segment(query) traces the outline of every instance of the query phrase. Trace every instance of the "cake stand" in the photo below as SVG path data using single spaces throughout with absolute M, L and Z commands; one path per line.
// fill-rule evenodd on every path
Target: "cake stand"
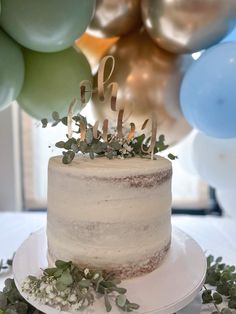
M 127 295 L 129 299 L 140 305 L 140 309 L 132 313 L 147 314 L 172 314 L 181 309 L 192 301 L 199 292 L 205 280 L 206 267 L 206 258 L 200 246 L 188 235 L 179 229 L 173 226 L 171 247 L 160 267 L 149 274 L 122 282 L 122 287 L 127 288 Z M 23 297 L 35 307 L 45 313 L 50 314 L 66 314 L 74 312 L 64 312 L 40 303 L 22 292 L 21 286 L 28 275 L 40 275 L 41 269 L 47 267 L 47 241 L 45 228 L 31 234 L 27 240 L 22 244 L 16 253 L 13 264 L 13 272 L 16 285 Z M 81 313 L 105 314 L 106 312 L 102 298 L 96 300 L 93 306 Z M 111 314 L 121 314 L 114 303 Z

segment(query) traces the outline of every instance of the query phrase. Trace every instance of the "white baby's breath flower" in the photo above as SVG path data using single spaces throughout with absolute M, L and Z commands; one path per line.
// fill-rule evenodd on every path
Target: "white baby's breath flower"
M 98 279 L 100 275 L 97 273 L 95 273 L 95 275 L 93 277 L 94 280 Z
M 39 290 L 42 291 L 46 289 L 47 285 L 43 282 L 40 284 Z
M 64 302 L 62 301 L 64 300 L 60 297 L 58 295 L 55 299 L 55 302 L 60 303 Z
M 50 292 L 48 296 L 50 299 L 54 299 L 56 296 L 54 293 Z
M 52 293 L 50 292 L 54 290 L 53 289 L 52 285 L 48 285 L 45 290 L 47 294 L 48 294 Z
M 75 311 L 80 309 L 82 305 L 81 301 L 78 303 L 74 303 L 76 304 L 71 305 L 72 310 L 74 310 Z
M 82 294 L 86 294 L 88 290 L 86 289 L 88 288 L 82 288 L 81 292 Z
M 71 294 L 68 299 L 68 301 L 73 303 L 77 301 L 77 298 L 75 294 Z
M 30 286 L 28 282 L 25 282 L 23 286 L 23 289 L 28 290 L 30 289 Z
M 89 273 L 91 271 L 87 268 L 83 270 L 85 271 L 84 272 L 84 273 L 86 277 Z
M 62 298 L 63 297 L 65 296 L 65 292 L 63 291 L 59 291 L 58 295 L 59 294 Z

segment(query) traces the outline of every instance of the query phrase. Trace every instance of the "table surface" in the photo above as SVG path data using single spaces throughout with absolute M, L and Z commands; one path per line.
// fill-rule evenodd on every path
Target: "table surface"
M 172 216 L 172 224 L 180 228 L 187 233 L 197 241 L 206 253 L 206 255 L 211 254 L 215 256 L 222 256 L 225 262 L 227 263 L 236 265 L 236 221 L 228 217 L 188 216 Z M 0 258 L 6 259 L 13 256 L 13 254 L 24 240 L 28 237 L 30 233 L 46 225 L 46 213 L 0 213 Z M 0 290 L 2 289 L 5 278 L 1 275 L 0 280 Z

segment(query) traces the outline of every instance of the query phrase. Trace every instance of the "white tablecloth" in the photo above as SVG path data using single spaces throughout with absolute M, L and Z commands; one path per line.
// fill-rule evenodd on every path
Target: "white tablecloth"
M 236 221 L 229 218 L 211 217 L 173 216 L 172 223 L 186 232 L 196 240 L 207 254 L 212 254 L 215 256 L 223 256 L 226 263 L 232 264 L 236 265 Z M 46 213 L 0 213 L 0 258 L 10 258 L 27 236 L 32 232 L 46 225 Z M 191 307 L 181 313 L 191 314 L 195 313 L 192 304 Z M 0 290 L 2 289 L 4 280 L 3 275 L 0 279 Z

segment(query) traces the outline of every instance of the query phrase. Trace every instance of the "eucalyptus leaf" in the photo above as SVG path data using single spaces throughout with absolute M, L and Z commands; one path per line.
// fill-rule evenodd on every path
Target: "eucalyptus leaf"
M 233 313 L 230 309 L 226 308 L 224 308 L 221 310 L 221 314 L 233 314 Z
M 107 292 L 106 294 L 106 290 L 104 296 L 105 307 L 107 312 L 109 312 L 113 309 L 112 308 Z
M 48 120 L 45 118 L 41 120 L 42 126 L 42 128 L 46 128 L 48 124 Z
M 5 310 L 7 306 L 7 296 L 2 292 L 0 292 L 0 309 Z
M 70 164 L 74 158 L 75 157 L 75 153 L 72 151 L 67 151 L 69 152 L 64 152 L 62 162 L 65 164 Z
M 171 153 L 169 153 L 168 156 L 169 159 L 172 160 L 178 159 L 179 158 Z
M 50 125 L 53 127 L 57 126 L 60 122 L 60 120 L 56 121 L 55 121 Z
M 61 260 L 57 260 L 55 263 L 55 265 L 56 267 L 61 269 L 64 270 L 65 270 L 70 267 L 72 263 L 70 262 L 65 262 Z
M 87 128 L 86 135 L 85 139 L 87 144 L 91 144 L 93 140 L 93 132 L 92 128 L 89 128 L 88 130 Z
M 59 291 L 64 291 L 67 287 L 67 285 L 63 284 L 61 281 L 57 280 L 56 285 L 56 289 Z
M 64 270 L 62 274 L 57 280 L 57 282 L 59 282 L 66 286 L 68 286 L 72 284 L 73 282 L 73 280 L 72 275 L 71 275 L 69 270 L 67 268 L 65 271 Z
M 83 141 L 82 140 L 79 144 L 79 148 L 82 153 L 84 153 L 88 152 L 88 147 L 87 143 L 86 143 Z
M 218 264 L 222 262 L 223 258 L 222 257 L 218 257 L 218 259 L 217 257 L 215 262 Z
M 109 143 L 109 145 L 112 149 L 116 150 L 120 150 L 122 147 L 122 146 L 118 141 L 114 141 L 113 139 L 113 141 Z
M 213 294 L 213 299 L 216 304 L 221 304 L 223 302 L 223 298 L 222 297 L 219 293 L 215 292 Z
M 91 284 L 91 280 L 84 279 L 86 280 L 82 280 L 78 282 L 78 285 L 82 288 L 88 288 Z
M 53 276 L 54 274 L 57 270 L 57 268 L 48 268 L 44 270 L 44 273 L 50 276 Z
M 78 153 L 79 151 L 79 149 L 78 144 L 72 143 L 71 148 L 72 149 L 74 153 Z
M 65 142 L 64 141 L 60 141 L 58 142 L 54 145 L 58 148 L 64 148 L 65 144 Z
M 59 113 L 55 111 L 52 113 L 52 117 L 54 121 L 59 121 L 60 119 Z
M 119 287 L 113 287 L 113 290 L 119 293 L 120 294 L 125 294 L 127 291 L 127 289 Z
M 90 151 L 89 153 L 90 159 L 94 159 L 95 157 L 94 153 L 92 152 L 94 151 Z
M 66 127 L 68 123 L 68 118 L 67 117 L 63 117 L 61 120 L 62 124 L 63 123 Z
M 116 303 L 119 307 L 123 308 L 126 303 L 127 299 L 125 295 L 123 294 L 121 294 L 117 296 L 116 299 Z

